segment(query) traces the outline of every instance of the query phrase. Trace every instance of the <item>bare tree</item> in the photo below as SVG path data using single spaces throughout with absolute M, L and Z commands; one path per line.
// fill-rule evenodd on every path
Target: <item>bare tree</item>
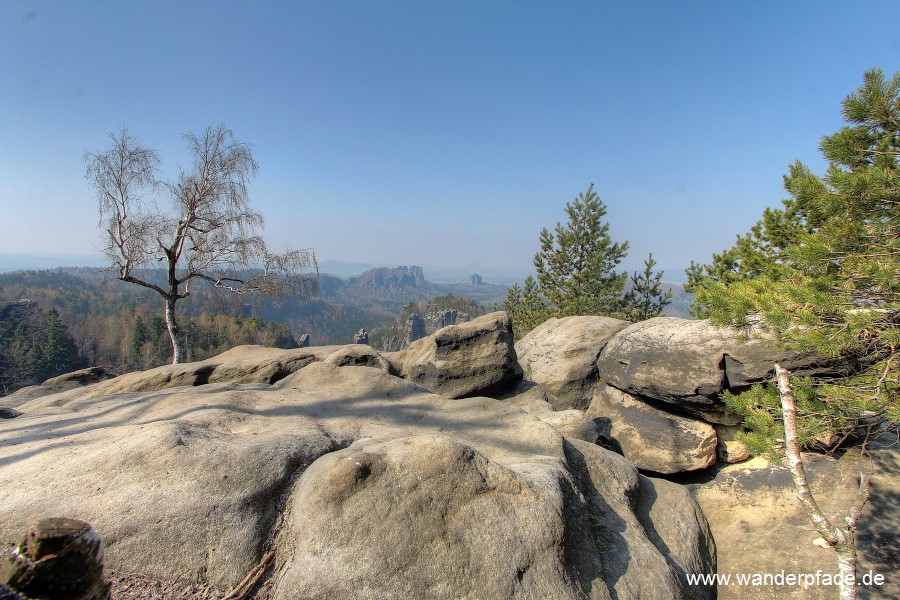
M 796 403 L 790 383 L 790 372 L 776 363 L 775 368 L 777 384 L 781 399 L 785 434 L 785 452 L 794 482 L 798 499 L 823 539 L 836 551 L 841 579 L 840 600 L 852 600 L 856 598 L 857 549 L 856 540 L 856 526 L 863 508 L 869 497 L 869 485 L 867 477 L 861 473 L 857 496 L 848 516 L 844 518 L 845 524 L 834 525 L 823 513 L 812 495 L 805 473 L 801 457 L 796 421 Z
M 263 216 L 250 208 L 247 184 L 259 169 L 248 145 L 235 140 L 231 130 L 220 125 L 208 127 L 201 136 L 184 135 L 195 164 L 189 172 L 182 171 L 174 182 L 161 182 L 156 174 L 160 159 L 153 149 L 142 147 L 126 129 L 110 136 L 114 143 L 101 154 L 85 154 L 86 176 L 97 193 L 106 254 L 118 278 L 156 291 L 164 298 L 166 321 L 173 348 L 173 363 L 183 362 L 185 354 L 184 339 L 181 335 L 175 312 L 176 302 L 189 296 L 192 282 L 200 281 L 240 294 L 297 295 L 308 298 L 317 294 L 318 268 L 313 250 L 297 250 L 273 255 L 257 232 L 263 225 Z M 156 191 L 170 195 L 174 211 L 170 214 L 162 212 L 155 201 Z M 165 268 L 166 282 L 153 281 L 152 272 L 160 264 Z

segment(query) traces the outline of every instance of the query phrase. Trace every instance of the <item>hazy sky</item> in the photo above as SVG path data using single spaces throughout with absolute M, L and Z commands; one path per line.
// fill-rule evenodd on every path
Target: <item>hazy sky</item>
M 383 264 L 481 265 L 529 272 L 540 229 L 564 219 L 563 206 L 592 182 L 607 205 L 613 238 L 630 241 L 632 249 L 624 267 L 634 268 L 651 250 L 663 268 L 684 267 L 691 259 L 707 261 L 785 196 L 781 179 L 791 161 L 801 158 L 820 173 L 819 138 L 840 128 L 840 100 L 860 85 L 864 70 L 878 65 L 890 74 L 900 69 L 900 2 L 763 1 L 555 2 L 508 1 L 120 2 L 0 2 L 0 207 L 3 217 L 1 253 L 90 254 L 100 246 L 95 197 L 84 178 L 83 153 L 107 148 L 109 132 L 126 126 L 141 141 L 158 149 L 168 174 L 190 164 L 180 135 L 223 122 L 252 147 L 261 169 L 251 188 L 251 203 L 267 217 L 266 237 L 275 248 L 313 247 L 320 258 Z

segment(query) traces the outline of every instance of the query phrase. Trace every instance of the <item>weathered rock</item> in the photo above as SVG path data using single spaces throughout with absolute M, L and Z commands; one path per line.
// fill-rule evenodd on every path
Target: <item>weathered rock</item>
M 718 424 L 713 426 L 716 430 L 717 442 L 716 452 L 718 461 L 723 463 L 732 464 L 745 461 L 749 459 L 751 455 L 745 445 L 737 439 L 738 434 L 744 430 L 741 426 L 727 426 Z
M 599 376 L 595 362 L 611 336 L 628 325 L 627 321 L 600 316 L 572 316 L 560 319 L 552 318 L 540 325 L 515 344 L 515 350 L 525 378 L 539 384 L 547 393 L 551 404 L 557 411 L 570 408 L 587 409 Z
M 594 443 L 599 439 L 599 429 L 593 419 L 586 418 L 582 411 L 574 409 L 555 411 L 548 400 L 548 396 L 540 386 L 531 382 L 522 381 L 514 391 L 502 398 L 504 403 L 518 407 L 552 427 L 563 436 Z
M 37 598 L 64 598 L 74 600 L 107 600 L 110 596 L 110 587 L 103 577 L 104 542 L 88 523 L 74 519 L 64 518 L 46 518 L 28 525 L 24 538 L 18 546 L 17 552 L 7 555 L 0 560 L 0 582 L 25 596 Z
M 318 360 L 271 385 L 223 383 L 90 398 L 70 391 L 65 402 L 31 408 L 10 427 L 0 427 L 0 539 L 12 540 L 26 523 L 47 514 L 66 514 L 91 522 L 107 541 L 107 567 L 162 579 L 185 578 L 227 589 L 242 580 L 274 542 L 279 560 L 271 591 L 274 598 L 331 598 L 348 590 L 353 598 L 448 597 L 525 598 L 685 598 L 678 573 L 708 560 L 703 522 L 690 504 L 671 513 L 683 523 L 661 523 L 656 509 L 682 502 L 666 485 L 639 478 L 629 461 L 595 445 L 563 439 L 554 429 L 511 404 L 487 398 L 447 399 L 373 367 L 335 366 Z M 679 530 L 683 541 L 666 537 Z
M 516 360 L 510 317 L 504 312 L 495 312 L 464 323 L 443 328 L 431 335 L 414 342 L 406 350 L 387 356 L 403 377 L 445 397 L 459 398 L 477 395 L 489 395 L 503 391 L 521 379 L 521 370 Z
M 368 345 L 360 345 L 355 344 L 342 347 L 324 359 L 324 362 L 340 367 L 345 366 L 365 366 L 374 367 L 393 375 L 397 374 L 392 364 L 388 361 L 379 353 Z
M 221 354 L 203 361 L 163 366 L 145 371 L 129 373 L 101 383 L 91 390 L 90 397 L 101 397 L 108 394 L 153 391 L 183 386 L 198 386 L 213 383 L 273 383 L 317 360 L 322 360 L 336 350 L 337 346 L 324 346 L 312 348 L 282 349 L 251 345 L 234 347 Z
M 11 419 L 16 417 L 21 416 L 21 412 L 15 409 L 6 407 L 0 407 L 0 419 Z
M 707 423 L 658 409 L 640 399 L 605 384 L 600 384 L 595 394 L 586 415 L 600 424 L 601 436 L 606 438 L 640 469 L 666 474 L 703 469 L 715 464 L 717 438 L 715 429 Z
M 721 468 L 711 482 L 689 486 L 706 515 L 717 544 L 719 573 L 727 574 L 776 574 L 780 573 L 833 574 L 837 572 L 837 559 L 833 549 L 820 547 L 815 542 L 819 535 L 799 503 L 787 465 L 772 465 L 758 457 L 750 461 Z M 858 577 L 870 573 L 885 576 L 886 584 L 879 586 L 866 585 L 857 587 L 860 598 L 883 599 L 900 598 L 900 539 L 897 535 L 900 521 L 900 455 L 895 448 L 870 450 L 872 458 L 861 458 L 855 450 L 836 460 L 827 456 L 804 453 L 803 457 L 808 480 L 817 502 L 827 517 L 837 524 L 847 515 L 855 499 L 859 473 L 867 473 L 871 481 L 871 496 L 858 521 L 857 542 L 859 557 Z M 724 600 L 760 600 L 772 598 L 802 598 L 806 600 L 831 600 L 837 596 L 837 586 L 811 584 L 805 587 L 801 585 L 731 585 L 719 587 L 719 599 Z
M 676 484 L 640 475 L 629 460 L 593 444 L 574 440 L 567 447 L 569 464 L 589 483 L 585 499 L 591 509 L 589 521 L 601 557 L 603 578 L 608 584 L 612 598 L 690 598 L 698 600 L 715 597 L 715 589 L 699 586 L 690 588 L 683 573 L 711 573 L 716 571 L 716 546 L 703 514 L 688 492 Z M 648 572 L 638 575 L 645 567 Z
M 404 347 L 408 347 L 411 343 L 420 339 L 426 336 L 426 330 L 425 321 L 419 314 L 413 314 L 408 317 L 405 325 L 404 334 Z
M 772 340 L 752 337 L 745 342 L 738 331 L 728 328 L 717 328 L 705 320 L 689 320 L 672 317 L 658 317 L 633 324 L 613 335 L 600 355 L 597 365 L 601 379 L 628 393 L 674 404 L 711 422 L 732 425 L 738 424 L 739 419 L 722 405 L 717 396 L 724 390 L 741 391 L 753 383 L 768 379 L 774 368 L 774 362 L 779 361 L 798 376 L 840 371 L 848 366 L 842 362 L 832 362 L 809 355 L 803 355 L 779 349 Z
M 32 399 L 92 385 L 116 376 L 103 367 L 91 367 L 50 378 L 39 385 L 23 388 L 0 400 L 5 405 L 18 405 Z

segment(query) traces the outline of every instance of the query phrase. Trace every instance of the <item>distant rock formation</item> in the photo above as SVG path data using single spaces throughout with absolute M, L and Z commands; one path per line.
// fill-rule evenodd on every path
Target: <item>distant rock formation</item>
M 369 342 L 368 333 L 365 329 L 361 329 L 354 335 L 354 344 L 368 344 Z
M 298 347 L 302 348 L 307 347 L 309 347 L 310 343 L 310 338 L 309 334 L 303 334 L 298 341 Z
M 364 288 L 378 288 L 395 289 L 405 287 L 421 288 L 426 286 L 423 269 L 418 266 L 401 266 L 393 268 L 383 267 L 370 270 L 363 273 L 356 277 L 346 280 L 349 285 L 354 284 Z
M 405 327 L 404 339 L 403 341 L 404 347 L 408 347 L 413 342 L 426 336 L 425 320 L 419 314 L 412 314 L 407 320 Z
M 476 286 L 484 285 L 483 284 L 482 276 L 478 274 L 475 274 L 471 275 L 470 280 L 471 285 Z

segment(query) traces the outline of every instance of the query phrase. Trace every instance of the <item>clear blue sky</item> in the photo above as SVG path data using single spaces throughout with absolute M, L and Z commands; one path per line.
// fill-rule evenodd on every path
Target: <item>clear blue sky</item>
M 632 243 L 625 267 L 634 268 L 651 251 L 664 268 L 682 268 L 691 260 L 707 261 L 785 196 L 781 181 L 789 163 L 800 158 L 821 173 L 818 141 L 841 126 L 840 99 L 859 86 L 864 70 L 878 65 L 890 74 L 900 69 L 900 2 L 655 1 L 651 2 L 410 1 L 222 2 L 28 2 L 0 1 L 0 208 L 4 217 L 0 253 L 90 254 L 100 246 L 95 199 L 83 176 L 82 154 L 106 148 L 108 132 L 126 127 L 144 143 L 157 148 L 169 173 L 189 164 L 180 135 L 221 121 L 252 146 L 261 167 L 251 189 L 251 202 L 267 217 L 266 237 L 275 248 L 313 247 L 320 258 L 383 264 L 482 265 L 529 273 L 540 229 L 564 218 L 563 206 L 592 182 L 608 206 L 612 236 Z

